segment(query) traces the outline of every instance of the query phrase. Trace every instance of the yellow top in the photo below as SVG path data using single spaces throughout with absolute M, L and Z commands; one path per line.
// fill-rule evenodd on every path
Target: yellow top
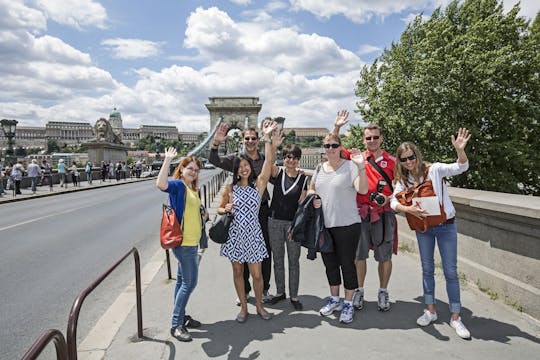
M 200 209 L 201 201 L 199 197 L 197 192 L 186 187 L 186 201 L 183 220 L 184 224 L 183 239 L 182 246 L 198 246 L 200 241 L 202 228 Z

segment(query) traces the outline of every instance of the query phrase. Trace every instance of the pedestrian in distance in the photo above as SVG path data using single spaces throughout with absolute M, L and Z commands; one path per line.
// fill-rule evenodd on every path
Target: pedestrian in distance
M 52 170 L 51 165 L 46 161 L 48 160 L 43 160 L 43 170 L 42 168 L 43 174 L 45 180 L 46 178 L 49 185 L 50 191 L 53 191 L 53 187 Z
M 89 185 L 92 185 L 92 179 L 93 181 L 92 174 L 92 163 L 89 161 L 88 161 L 85 167 L 86 178 Z
M 266 247 L 269 257 L 263 259 L 262 265 L 263 287 L 263 302 L 268 303 L 272 300 L 273 296 L 269 293 L 271 276 L 271 248 L 269 240 L 268 226 L 269 208 L 268 203 L 270 199 L 268 191 L 264 191 L 259 213 L 259 222 L 261 226 Z M 264 155 L 259 152 L 259 136 L 257 130 L 253 128 L 246 128 L 242 134 L 243 154 L 247 155 L 247 160 L 251 163 L 256 177 L 260 174 L 265 159 Z M 218 149 L 220 144 L 227 139 L 228 124 L 220 124 L 215 133 L 209 156 L 209 162 L 217 167 L 233 173 L 233 165 L 236 155 L 219 156 Z M 247 264 L 245 264 L 244 271 L 244 287 L 246 291 L 245 297 L 249 300 L 249 294 L 251 290 L 251 286 L 249 282 L 249 277 L 250 273 Z M 264 123 L 270 123 L 271 118 L 265 118 Z M 241 302 L 239 297 L 235 302 L 239 307 Z
M 108 173 L 108 167 L 107 163 L 104 162 L 106 161 L 102 161 L 101 164 L 101 181 L 102 183 L 106 181 Z
M 353 306 L 358 310 L 363 309 L 364 291 L 364 285 L 367 269 L 366 261 L 369 256 L 369 250 L 373 250 L 375 259 L 378 263 L 379 287 L 377 295 L 379 311 L 388 311 L 391 307 L 387 290 L 392 270 L 392 253 L 397 253 L 398 242 L 397 233 L 397 223 L 395 214 L 390 205 L 390 200 L 393 190 L 393 183 L 395 164 L 395 158 L 382 149 L 383 135 L 381 127 L 376 124 L 368 124 L 363 131 L 363 140 L 366 150 L 363 155 L 368 181 L 368 194 L 357 194 L 356 199 L 358 210 L 361 217 L 361 229 L 355 262 L 358 282 L 358 287 L 355 291 L 353 298 Z M 348 122 L 349 111 L 341 110 L 337 114 L 334 124 L 333 134 L 338 135 L 340 128 Z M 351 153 L 344 150 L 342 154 L 348 159 Z
M 276 294 L 270 303 L 276 304 L 280 301 L 286 299 L 285 286 L 285 250 L 287 254 L 289 289 L 290 301 L 295 310 L 302 310 L 303 307 L 298 297 L 300 270 L 299 260 L 301 252 L 301 244 L 293 240 L 290 235 L 290 228 L 299 204 L 304 200 L 307 192 L 308 180 L 307 176 L 299 171 L 298 166 L 302 153 L 300 146 L 288 144 L 282 151 L 284 167 L 273 165 L 271 181 L 274 185 L 270 210 L 270 216 L 268 220 L 268 227 L 274 267 L 274 276 L 276 284 Z
M 442 262 L 451 317 L 450 324 L 459 336 L 466 339 L 470 338 L 470 333 L 463 323 L 460 316 L 461 307 L 459 282 L 457 268 L 457 230 L 455 218 L 455 209 L 448 193 L 448 189 L 444 181 L 444 177 L 457 175 L 467 171 L 469 164 L 465 149 L 471 135 L 466 128 L 459 128 L 456 138 L 453 134 L 450 139 L 457 153 L 457 161 L 453 163 L 443 163 L 437 162 L 430 164 L 423 161 L 421 152 L 413 142 L 404 142 L 398 146 L 396 157 L 400 161 L 395 170 L 394 182 L 395 182 L 394 196 L 391 201 L 391 205 L 394 210 L 412 215 L 420 219 L 428 216 L 427 210 L 422 208 L 416 203 L 410 206 L 401 205 L 395 195 L 408 188 L 422 183 L 427 180 L 431 180 L 434 192 L 438 200 L 438 204 L 442 206 L 447 219 L 444 223 L 430 227 L 424 233 L 416 231 L 422 269 L 424 300 L 426 307 L 423 314 L 417 320 L 418 326 L 426 326 L 437 320 L 438 316 L 435 309 L 434 251 L 436 243 L 437 244 Z
M 246 292 L 244 285 L 244 264 L 247 263 L 253 280 L 253 287 L 255 294 L 256 313 L 264 320 L 270 320 L 272 315 L 265 310 L 262 304 L 263 290 L 262 261 L 269 256 L 264 239 L 261 225 L 259 221 L 259 210 L 267 184 L 270 178 L 276 150 L 282 141 L 281 131 L 277 127 L 277 123 L 273 122 L 262 129 L 265 142 L 265 159 L 258 177 L 249 158 L 245 153 L 240 155 L 233 159 L 233 177 L 232 184 L 227 186 L 222 196 L 221 202 L 217 210 L 218 214 L 233 213 L 234 218 L 229 229 L 227 242 L 222 245 L 220 253 L 231 261 L 234 285 L 239 299 L 241 308 L 236 318 L 236 322 L 243 323 L 247 320 L 248 314 Z
M 22 161 L 20 160 L 13 166 L 12 171 L 12 175 L 14 184 L 15 194 L 22 194 L 21 191 L 21 185 L 22 179 L 25 173 L 25 172 Z
M 353 321 L 354 311 L 352 300 L 354 292 L 358 286 L 355 264 L 355 254 L 357 246 L 361 220 L 356 206 L 356 193 L 366 194 L 368 190 L 368 181 L 366 176 L 364 159 L 360 150 L 351 149 L 351 160 L 344 160 L 340 155 L 342 148 L 340 137 L 330 133 L 323 139 L 323 146 L 327 157 L 327 161 L 319 165 L 312 179 L 308 194 L 315 193 L 321 198 L 313 200 L 313 205 L 316 209 L 322 206 L 325 226 L 330 233 L 333 240 L 334 252 L 321 254 L 326 270 L 327 279 L 330 289 L 330 295 L 325 306 L 320 309 L 320 315 L 329 316 L 335 311 L 341 311 L 339 321 L 343 323 L 349 323 Z M 340 298 L 340 287 L 343 279 L 344 297 L 343 303 Z
M 201 214 L 201 200 L 198 193 L 198 183 L 201 164 L 199 159 L 191 156 L 183 158 L 173 174 L 173 179 L 168 181 L 168 170 L 172 161 L 178 153 L 174 147 L 168 147 L 165 152 L 165 158 L 156 181 L 156 185 L 160 190 L 169 194 L 169 201 L 176 214 L 179 223 L 183 225 L 183 240 L 181 246 L 171 249 L 178 261 L 177 278 L 174 293 L 174 302 L 171 327 L 170 331 L 172 336 L 185 343 L 193 340 L 187 328 L 201 327 L 201 323 L 186 314 L 186 307 L 191 294 L 198 282 L 198 264 L 199 260 L 198 249 L 204 236 L 203 217 L 207 218 L 207 214 Z
M 60 180 L 60 187 L 64 187 L 66 180 L 66 167 L 64 161 L 64 159 L 59 159 L 58 161 L 57 170 Z
M 3 183 L 3 176 L 4 178 L 3 169 L 3 164 L 1 158 L 0 160 L 0 197 L 2 197 L 5 193 Z
M 79 175 L 78 169 L 76 163 L 77 162 L 73 162 L 71 167 L 70 170 L 71 175 L 74 188 L 75 187 L 77 187 L 79 182 L 78 183 Z
M 41 169 L 37 163 L 37 159 L 32 159 L 31 163 L 29 164 L 27 169 L 28 173 L 28 176 L 31 180 L 31 189 L 33 194 L 35 194 L 37 189 L 36 188 L 38 180 L 38 178 L 41 174 Z

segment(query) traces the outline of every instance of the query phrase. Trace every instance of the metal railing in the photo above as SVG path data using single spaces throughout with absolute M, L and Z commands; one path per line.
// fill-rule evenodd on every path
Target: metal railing
M 49 329 L 35 342 L 27 352 L 23 355 L 22 360 L 33 360 L 37 359 L 42 352 L 49 343 L 53 340 L 56 350 L 57 360 L 67 360 L 67 347 L 65 339 L 63 335 L 59 330 L 55 329 Z
M 133 248 L 89 286 L 81 292 L 79 296 L 75 300 L 70 311 L 67 332 L 67 353 L 69 360 L 77 360 L 77 327 L 80 310 L 85 298 L 114 270 L 131 254 L 133 253 L 135 265 L 136 288 L 137 320 L 138 338 L 143 338 L 141 287 L 140 262 L 139 254 L 137 249 L 134 246 Z

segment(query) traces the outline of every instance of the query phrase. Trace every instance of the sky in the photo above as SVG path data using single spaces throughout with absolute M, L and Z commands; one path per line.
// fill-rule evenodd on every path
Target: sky
M 124 127 L 136 128 L 142 125 L 174 125 L 181 131 L 209 131 L 208 98 L 218 96 L 255 96 L 263 106 L 258 118 L 281 116 L 286 118 L 285 127 L 331 127 L 336 112 L 343 108 L 351 111 L 351 124 L 361 122 L 360 115 L 352 112 L 356 107 L 354 88 L 362 66 L 371 64 L 393 41 L 397 41 L 409 22 L 418 14 L 428 17 L 436 7 L 448 5 L 449 0 L 224 0 L 220 1 L 188 0 L 0 0 L 0 117 L 19 120 L 19 126 L 43 126 L 49 121 L 95 122 L 101 117 L 107 118 L 115 107 L 121 113 Z M 540 9 L 539 0 L 522 0 L 520 16 L 533 18 Z M 509 10 L 518 0 L 503 0 L 504 8 Z

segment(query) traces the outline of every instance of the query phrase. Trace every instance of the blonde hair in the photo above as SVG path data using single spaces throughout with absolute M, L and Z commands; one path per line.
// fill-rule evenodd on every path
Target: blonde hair
M 202 166 L 200 159 L 194 156 L 190 156 L 183 158 L 175 170 L 173 174 L 173 179 L 182 179 L 182 168 L 186 167 L 189 163 L 194 162 L 201 170 Z M 191 189 L 197 191 L 198 189 L 198 175 L 197 175 L 194 180 L 191 184 Z
M 340 145 L 342 145 L 341 140 L 341 138 L 337 135 L 332 133 L 328 133 L 323 140 L 323 143 L 325 143 L 330 140 L 333 140 Z
M 395 166 L 394 175 L 394 184 L 401 182 L 407 185 L 409 176 L 410 175 L 416 178 L 423 175 L 426 169 L 426 165 L 423 160 L 422 155 L 420 151 L 414 143 L 410 142 L 404 142 L 398 146 L 396 152 L 396 161 L 399 163 Z M 405 168 L 404 163 L 402 163 L 400 159 L 405 152 L 410 150 L 416 157 L 416 162 L 411 174 L 411 172 Z

